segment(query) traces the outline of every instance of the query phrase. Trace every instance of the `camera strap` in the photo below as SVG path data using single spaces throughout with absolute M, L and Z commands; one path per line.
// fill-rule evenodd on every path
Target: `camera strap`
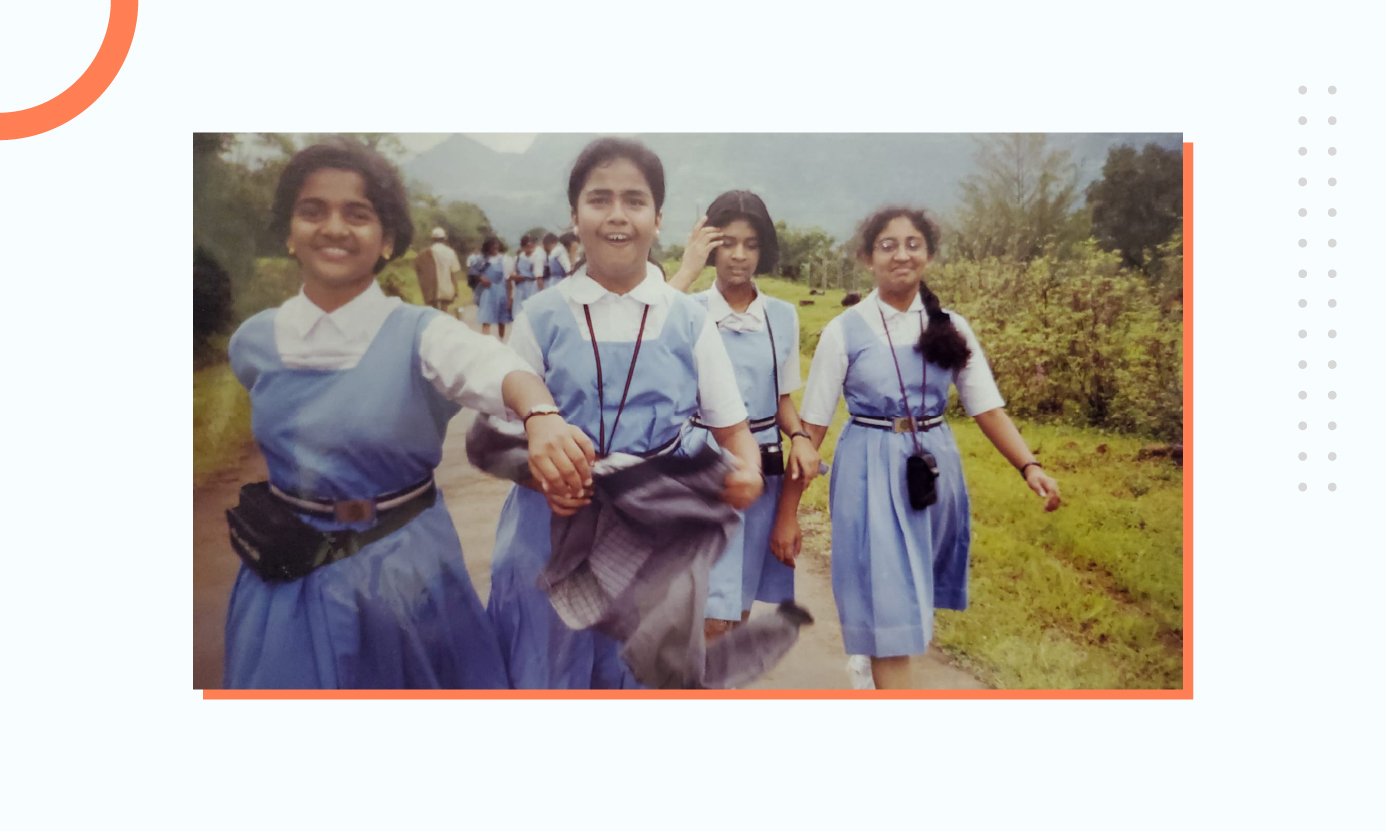
M 918 454 L 923 455 L 924 449 L 918 435 L 919 425 L 913 410 L 909 404 L 907 392 L 904 385 L 903 376 L 891 337 L 888 325 L 879 298 L 876 302 L 891 356 L 895 367 L 903 403 L 907 417 L 911 423 L 911 435 Z M 927 393 L 927 360 L 922 353 L 922 411 L 925 407 L 924 397 Z M 923 313 L 919 314 L 921 337 L 923 337 L 925 329 L 923 321 Z
M 607 437 L 605 429 L 605 413 L 602 366 L 598 344 L 588 304 L 584 304 L 583 308 L 595 358 L 599 406 L 599 458 L 607 456 Z M 646 304 L 643 311 L 622 396 L 618 405 L 610 438 L 614 444 L 620 417 L 626 402 L 640 350 L 650 305 Z

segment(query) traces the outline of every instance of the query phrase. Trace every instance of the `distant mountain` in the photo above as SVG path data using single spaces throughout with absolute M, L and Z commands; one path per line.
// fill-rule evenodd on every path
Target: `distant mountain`
M 664 240 L 681 244 L 699 214 L 717 194 L 736 187 L 755 191 L 765 199 L 773 217 L 795 226 L 819 226 L 840 240 L 849 239 L 858 221 L 880 205 L 897 202 L 921 205 L 946 218 L 958 206 L 959 182 L 977 170 L 973 159 L 980 134 L 642 134 L 638 136 L 660 156 L 666 168 L 667 194 L 664 210 Z M 443 198 L 471 201 L 481 206 L 501 234 L 514 244 L 525 230 L 536 225 L 560 230 L 568 225 L 567 178 L 572 162 L 594 134 L 541 134 L 524 154 L 498 153 L 463 135 L 455 135 L 404 164 L 407 177 L 425 184 Z M 1140 147 L 1150 143 L 1178 151 L 1183 137 L 1177 133 L 1048 134 L 1050 145 L 1071 152 L 1081 187 L 1098 178 L 1110 147 L 1124 143 Z

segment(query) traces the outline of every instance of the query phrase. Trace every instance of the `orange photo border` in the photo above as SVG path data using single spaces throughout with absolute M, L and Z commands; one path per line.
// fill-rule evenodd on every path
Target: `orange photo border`
M 1193 142 L 1183 142 L 1183 478 L 1183 688 L 1176 690 L 1138 690 L 1116 689 L 1073 690 L 1053 689 L 1015 690 L 629 690 L 202 690 L 204 700 L 588 700 L 599 699 L 640 700 L 727 700 L 905 700 L 1193 700 L 1192 528 L 1193 438 L 1192 408 L 1193 372 L 1192 350 Z

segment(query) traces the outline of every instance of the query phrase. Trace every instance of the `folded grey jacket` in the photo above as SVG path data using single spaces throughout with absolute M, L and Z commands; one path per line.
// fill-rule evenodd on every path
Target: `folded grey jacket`
M 757 616 L 706 645 L 702 627 L 711 565 L 725 549 L 739 519 L 736 511 L 719 499 L 730 464 L 716 451 L 705 447 L 692 457 L 664 456 L 648 459 L 616 453 L 594 466 L 594 493 L 591 504 L 568 518 L 553 516 L 551 523 L 552 554 L 539 580 L 560 618 L 572 629 L 592 628 L 622 642 L 622 658 L 641 685 L 662 688 L 726 688 L 747 685 L 772 667 L 795 644 L 800 626 L 813 621 L 807 612 L 792 603 L 782 604 L 773 614 Z M 468 458 L 481 470 L 519 482 L 529 478 L 525 437 L 501 428 L 485 417 L 478 417 L 467 437 Z

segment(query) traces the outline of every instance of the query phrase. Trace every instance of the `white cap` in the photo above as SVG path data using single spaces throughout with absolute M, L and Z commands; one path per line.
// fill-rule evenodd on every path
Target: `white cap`
M 442 227 L 436 227 L 432 229 L 431 237 L 436 240 L 447 240 L 447 235 L 445 231 Z

